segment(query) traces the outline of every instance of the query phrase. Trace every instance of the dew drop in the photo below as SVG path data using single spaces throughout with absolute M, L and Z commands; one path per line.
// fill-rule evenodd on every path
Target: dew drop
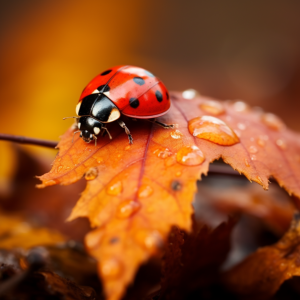
M 130 149 L 131 147 L 132 146 L 128 145 L 123 149 L 126 151 Z
M 138 197 L 141 198 L 145 198 L 151 195 L 152 193 L 153 195 L 153 189 L 148 185 L 142 185 L 139 189 L 138 193 Z
M 206 100 L 208 101 L 205 101 L 201 104 L 199 105 L 200 109 L 201 109 L 206 112 L 210 114 L 216 115 L 220 115 L 225 113 L 224 105 L 219 102 L 211 100 Z
M 246 167 L 250 167 L 250 166 L 249 162 L 247 158 L 246 157 L 244 161 L 246 166 Z
M 122 182 L 120 181 L 118 181 L 108 186 L 106 190 L 107 194 L 115 196 L 117 196 L 121 194 L 123 188 L 122 186 Z
M 266 125 L 271 129 L 279 131 L 281 129 L 285 126 L 283 122 L 275 115 L 271 113 L 266 113 L 262 115 L 262 122 Z
M 257 144 L 261 147 L 264 147 L 265 146 L 265 142 L 262 138 L 258 138 L 257 140 Z
M 194 146 L 186 146 L 180 149 L 178 152 L 176 157 L 177 161 L 178 162 L 183 165 L 193 166 L 195 165 L 199 165 L 203 163 L 205 159 L 205 157 L 201 150 L 196 146 L 192 145 Z
M 98 169 L 96 168 L 91 168 L 86 172 L 85 177 L 85 179 L 89 181 L 92 180 L 93 180 L 97 177 L 98 173 Z
M 258 151 L 256 147 L 252 145 L 252 146 L 249 147 L 248 151 L 253 154 L 257 153 Z
M 256 155 L 251 155 L 251 159 L 252 161 L 256 161 L 257 159 Z
M 120 263 L 117 259 L 113 258 L 108 258 L 110 259 L 104 259 L 100 264 L 100 271 L 103 277 L 110 278 L 114 278 L 118 277 L 121 273 L 122 269 Z
M 167 148 L 163 149 L 157 149 L 153 152 L 157 157 L 162 158 L 163 158 L 163 159 L 168 157 L 172 155 L 172 152 Z
M 97 163 L 100 164 L 103 162 L 103 158 L 98 158 Z
M 285 141 L 281 139 L 277 139 L 276 142 L 277 146 L 284 150 L 284 148 L 285 150 L 287 146 Z
M 233 145 L 239 142 L 239 139 L 235 132 L 224 122 L 217 118 L 209 116 L 198 117 L 193 119 L 189 121 L 188 126 L 189 131 L 192 135 L 202 139 L 208 140 L 214 143 L 221 145 L 227 145 L 225 146 Z
M 122 219 L 127 218 L 129 217 L 139 210 L 141 206 L 140 203 L 137 202 L 132 200 L 125 200 L 118 205 L 117 210 L 116 217 Z
M 138 243 L 142 246 L 148 250 L 154 251 L 163 246 L 163 240 L 159 232 L 158 231 L 154 231 L 142 230 L 142 229 L 137 232 L 135 237 Z
M 94 230 L 90 232 L 89 232 L 86 237 L 85 239 L 85 243 L 88 249 L 94 248 L 99 245 L 102 240 L 103 236 L 103 232 L 101 232 L 98 230 Z
M 246 126 L 242 123 L 238 123 L 237 125 L 238 129 L 243 130 L 247 129 L 246 128 Z
M 185 99 L 189 100 L 193 99 L 200 94 L 195 90 L 193 89 L 188 89 L 182 92 L 182 97 Z
M 233 109 L 238 112 L 243 112 L 248 110 L 249 108 L 249 107 L 245 102 L 241 101 L 236 101 L 233 105 Z
M 172 131 L 170 134 L 173 139 L 178 139 L 182 138 L 183 134 L 178 130 L 174 130 L 176 131 Z

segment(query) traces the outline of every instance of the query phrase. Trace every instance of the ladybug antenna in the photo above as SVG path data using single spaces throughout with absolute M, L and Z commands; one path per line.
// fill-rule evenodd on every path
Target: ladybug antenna
M 77 119 L 81 117 L 72 116 L 74 117 L 66 117 L 62 119 L 64 120 L 70 118 L 76 118 Z
M 80 131 L 75 131 L 73 134 L 72 142 L 73 144 L 75 134 L 81 131 L 79 130 Z

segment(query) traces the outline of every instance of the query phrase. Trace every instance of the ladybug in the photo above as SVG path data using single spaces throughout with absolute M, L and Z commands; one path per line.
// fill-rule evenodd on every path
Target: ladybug
M 166 114 L 170 107 L 170 99 L 168 91 L 162 82 L 150 72 L 142 68 L 128 65 L 126 66 L 117 66 L 103 72 L 97 76 L 86 86 L 81 95 L 76 107 L 77 121 L 77 126 L 79 130 L 73 133 L 80 132 L 80 136 L 84 141 L 88 143 L 94 140 L 96 145 L 97 137 L 100 133 L 107 134 L 111 140 L 112 138 L 106 126 L 107 123 L 117 121 L 124 130 L 128 136 L 129 144 L 133 144 L 133 138 L 124 122 L 120 119 L 122 115 L 135 119 L 145 119 L 165 128 L 175 128 L 175 125 L 168 125 L 157 121 L 155 118 Z

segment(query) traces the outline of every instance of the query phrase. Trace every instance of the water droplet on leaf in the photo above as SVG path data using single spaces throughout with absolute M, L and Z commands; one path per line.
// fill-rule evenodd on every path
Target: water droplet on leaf
M 154 251 L 163 246 L 163 240 L 159 232 L 158 231 L 154 231 L 142 230 L 142 229 L 137 232 L 136 236 L 135 236 L 138 243 L 148 250 L 153 251 Z
M 201 109 L 206 112 L 210 114 L 216 115 L 220 115 L 225 113 L 224 105 L 219 102 L 211 100 L 206 100 L 208 101 L 205 101 L 201 104 L 199 105 L 200 109 Z
M 142 185 L 139 189 L 138 193 L 138 197 L 141 198 L 145 198 L 149 196 L 153 193 L 153 189 L 148 185 Z
M 170 134 L 173 139 L 178 139 L 182 138 L 183 134 L 178 130 L 174 130 L 176 131 L 172 131 Z
M 262 115 L 262 122 L 266 125 L 271 129 L 276 130 L 278 131 L 284 127 L 285 127 L 284 123 L 275 115 L 271 113 L 266 113 Z
M 257 140 L 257 144 L 261 147 L 264 147 L 265 146 L 265 142 L 262 138 L 258 138 Z
M 176 157 L 177 161 L 178 162 L 183 165 L 187 165 L 191 166 L 198 165 L 202 164 L 205 159 L 205 157 L 201 150 L 196 146 L 185 146 L 179 150 Z
M 107 187 L 106 192 L 110 195 L 116 196 L 120 194 L 121 194 L 123 188 L 122 186 L 122 182 L 120 181 L 118 181 L 112 184 Z
M 189 131 L 192 135 L 202 139 L 204 139 L 220 145 L 227 145 L 225 146 L 233 145 L 239 142 L 239 139 L 235 132 L 224 122 L 217 118 L 209 116 L 198 117 L 193 119 L 189 121 L 188 127 Z
M 188 89 L 182 92 L 182 97 L 185 99 L 189 100 L 193 99 L 200 94 L 195 90 L 193 89 Z
M 103 277 L 115 278 L 119 276 L 121 273 L 121 268 L 122 270 L 120 263 L 117 259 L 113 258 L 109 258 L 111 259 L 104 259 L 104 260 L 100 262 L 100 271 Z
M 85 177 L 85 179 L 89 181 L 92 180 L 93 180 L 97 177 L 98 173 L 98 169 L 96 168 L 91 168 L 86 172 Z
M 252 147 L 251 145 L 248 150 L 250 153 L 254 153 L 253 154 L 258 152 L 257 148 L 256 147 L 252 145 Z
M 163 149 L 157 149 L 153 152 L 157 157 L 162 158 L 163 158 L 163 159 L 168 157 L 172 155 L 172 152 L 167 148 Z
M 233 109 L 238 112 L 243 112 L 248 110 L 249 108 L 249 107 L 245 102 L 241 101 L 236 101 L 233 105 Z
M 246 126 L 242 123 L 238 123 L 237 125 L 238 129 L 243 130 L 247 129 L 246 128 Z
M 285 141 L 281 139 L 277 139 L 276 142 L 277 146 L 284 150 L 284 148 L 285 150 L 287 146 Z
M 117 208 L 117 217 L 121 219 L 127 218 L 129 217 L 139 210 L 141 206 L 140 203 L 132 200 L 125 200 L 120 203 Z

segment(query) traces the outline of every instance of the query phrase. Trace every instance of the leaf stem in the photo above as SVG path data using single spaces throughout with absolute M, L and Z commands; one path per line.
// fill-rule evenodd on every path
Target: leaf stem
M 52 141 L 39 139 L 26 137 L 22 136 L 15 135 L 5 134 L 0 133 L 0 140 L 12 141 L 12 142 L 24 144 L 28 144 L 45 147 L 51 148 L 55 148 L 58 143 L 57 141 Z

